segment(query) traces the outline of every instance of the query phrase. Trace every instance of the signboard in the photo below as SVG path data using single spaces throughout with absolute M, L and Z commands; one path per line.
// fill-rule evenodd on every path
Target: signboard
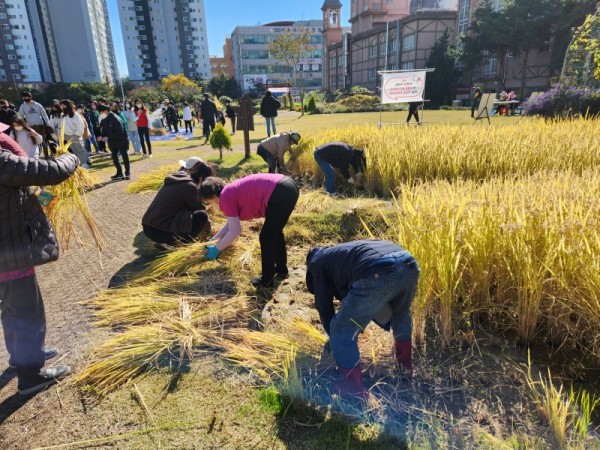
M 393 103 L 422 102 L 424 94 L 426 77 L 426 71 L 415 71 L 411 72 L 396 72 L 382 73 L 381 104 Z
M 249 90 L 253 89 L 258 85 L 262 85 L 266 84 L 267 80 L 267 76 L 265 75 L 244 75 L 244 88 L 245 90 Z

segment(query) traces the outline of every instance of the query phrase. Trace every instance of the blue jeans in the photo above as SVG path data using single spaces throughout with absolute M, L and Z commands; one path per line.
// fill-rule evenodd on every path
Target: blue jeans
M 391 309 L 391 324 L 395 340 L 402 341 L 411 340 L 412 330 L 411 303 L 416 293 L 419 274 L 418 264 L 412 255 L 406 251 L 391 254 L 374 261 L 364 277 L 354 282 L 333 318 L 330 325 L 330 335 L 331 349 L 336 362 L 339 367 L 349 369 L 354 367 L 359 363 L 358 336 L 365 330 L 367 326 L 387 304 Z
M 128 131 L 129 140 L 132 144 L 134 152 L 137 153 L 141 153 L 141 145 L 139 135 L 137 129 L 134 131 Z
M 322 158 L 315 152 L 314 155 L 315 160 L 321 169 L 324 173 L 325 177 L 325 188 L 328 193 L 333 194 L 336 192 L 334 180 L 335 180 L 335 174 L 333 169 L 331 165 L 327 161 Z
M 271 135 L 271 128 L 272 126 L 273 134 L 274 135 L 277 133 L 276 128 L 275 121 L 275 117 L 265 117 L 266 121 L 266 125 L 268 137 L 269 136 Z
M 90 136 L 89 138 L 85 140 L 84 145 L 86 150 L 88 154 L 91 154 L 91 147 L 93 144 L 95 151 L 95 153 L 100 153 L 100 151 L 99 146 L 94 133 L 93 132 L 90 127 Z

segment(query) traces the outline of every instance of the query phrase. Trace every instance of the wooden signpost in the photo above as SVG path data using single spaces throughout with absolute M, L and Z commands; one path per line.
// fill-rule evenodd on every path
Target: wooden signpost
M 250 139 L 249 132 L 254 130 L 254 116 L 256 112 L 256 108 L 251 98 L 245 95 L 240 101 L 238 106 L 233 108 L 236 114 L 237 123 L 236 124 L 236 130 L 244 132 L 245 158 L 250 158 L 251 153 L 250 146 Z

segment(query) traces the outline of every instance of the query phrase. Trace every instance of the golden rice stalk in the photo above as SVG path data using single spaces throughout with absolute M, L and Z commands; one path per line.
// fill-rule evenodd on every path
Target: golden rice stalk
M 97 348 L 89 365 L 74 378 L 77 383 L 88 386 L 99 395 L 105 395 L 119 386 L 126 384 L 156 368 L 173 362 L 179 367 L 184 361 L 204 352 L 213 352 L 223 340 L 222 335 L 248 322 L 247 299 L 242 296 L 225 300 L 221 299 L 201 299 L 189 297 L 173 303 L 173 310 L 156 317 L 156 322 L 143 325 L 134 325 L 106 342 Z M 117 312 L 115 317 L 116 323 L 132 320 Z M 195 299 L 199 304 L 193 305 Z
M 53 202 L 45 208 L 47 216 L 53 225 L 60 243 L 64 248 L 68 250 L 72 237 L 82 246 L 88 239 L 88 233 L 84 236 L 77 231 L 77 226 L 84 225 L 94 241 L 97 248 L 101 251 L 104 241 L 102 233 L 90 211 L 85 194 L 89 190 L 93 189 L 98 180 L 85 169 L 78 167 L 73 175 L 59 185 L 51 186 L 46 189 L 56 198 Z M 64 143 L 64 127 L 63 125 L 57 148 L 58 155 L 67 153 L 71 142 Z
M 165 177 L 170 174 L 176 172 L 179 168 L 179 164 L 172 164 L 170 165 L 162 166 L 150 172 L 140 175 L 138 179 L 129 184 L 126 189 L 126 193 L 140 193 L 145 192 L 158 191 L 163 184 Z

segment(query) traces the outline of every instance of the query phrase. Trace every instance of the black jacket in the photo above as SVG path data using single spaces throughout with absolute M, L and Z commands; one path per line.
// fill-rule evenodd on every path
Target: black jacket
M 215 116 L 217 112 L 217 108 L 215 103 L 209 99 L 206 99 L 201 102 L 200 108 L 201 120 L 215 121 Z
M 58 259 L 59 251 L 56 235 L 31 186 L 55 185 L 61 183 L 74 173 L 80 162 L 74 154 L 65 154 L 54 160 L 36 160 L 16 156 L 4 149 L 0 149 L 0 273 L 44 264 Z
M 187 172 L 178 172 L 167 176 L 162 187 L 160 189 L 142 219 L 142 225 L 149 226 L 159 230 L 176 233 L 189 233 L 192 229 L 192 214 L 197 211 L 206 209 L 200 200 L 198 185 Z
M 366 167 L 366 161 L 364 151 L 359 149 L 355 149 L 347 144 L 340 142 L 330 142 L 319 147 L 314 151 L 314 155 L 323 159 L 333 167 L 338 168 L 346 179 L 350 178 L 348 168 L 351 164 L 355 173 L 364 172 Z
M 272 96 L 266 96 L 261 100 L 260 110 L 260 114 L 264 117 L 277 117 L 278 113 L 278 109 L 281 107 L 281 103 Z
M 306 282 L 309 292 L 315 295 L 315 306 L 319 313 L 323 327 L 329 335 L 330 329 L 330 323 L 335 313 L 333 302 L 334 297 L 341 301 L 345 298 L 352 285 L 357 281 L 369 275 L 374 270 L 370 266 L 374 261 L 388 254 L 405 250 L 396 244 L 387 241 L 371 240 L 359 240 L 325 248 L 317 248 L 308 253 L 307 262 Z
M 108 145 L 113 149 L 128 148 L 129 144 L 127 132 L 121 119 L 117 115 L 112 112 L 110 112 L 107 117 L 100 122 L 101 132 L 101 136 L 108 139 Z
M 236 116 L 235 111 L 231 105 L 227 105 L 225 109 L 225 116 L 228 118 L 235 118 Z

